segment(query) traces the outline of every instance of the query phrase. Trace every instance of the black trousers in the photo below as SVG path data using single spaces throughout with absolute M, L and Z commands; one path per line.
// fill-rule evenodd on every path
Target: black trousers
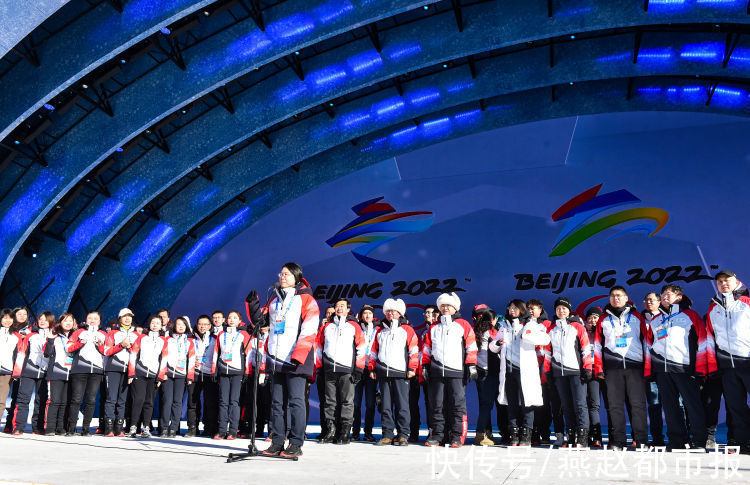
M 579 375 L 574 375 L 570 376 L 555 376 L 554 381 L 559 395 L 567 429 L 588 429 L 590 425 L 587 402 L 587 388 L 586 384 L 582 382 Z
M 352 374 L 330 373 L 326 373 L 325 382 L 325 402 L 324 415 L 327 422 L 336 421 L 338 432 L 348 431 L 351 427 L 353 421 L 354 407 L 353 403 L 354 399 L 354 386 Z
M 121 372 L 110 371 L 105 373 L 106 393 L 106 398 L 104 412 L 105 419 L 125 419 L 126 406 L 128 395 L 128 374 Z
M 419 403 L 420 391 L 419 376 L 415 376 L 407 380 L 409 383 L 409 391 L 408 395 L 409 403 L 410 423 L 409 428 L 409 435 L 415 439 L 418 438 L 421 424 L 420 407 Z
M 554 433 L 560 433 L 564 431 L 565 427 L 563 416 L 561 399 L 554 381 L 555 377 L 551 377 L 547 382 L 542 384 L 543 405 L 534 408 L 534 422 L 537 428 L 540 432 L 544 441 L 549 438 L 550 425 L 552 425 Z
M 750 368 L 727 368 L 722 370 L 722 380 L 725 398 L 725 405 L 727 410 L 728 418 L 731 417 L 731 421 L 727 419 L 728 424 L 730 424 L 730 432 L 734 440 L 741 445 L 747 445 L 750 441 L 750 408 L 748 408 L 747 400 L 750 389 Z
M 715 439 L 715 434 L 718 423 L 719 414 L 723 391 L 722 379 L 718 376 L 706 380 L 700 387 L 701 395 L 701 399 L 704 410 L 708 435 Z
M 512 372 L 506 372 L 504 388 L 508 404 L 507 408 L 508 416 L 508 426 L 513 428 L 520 427 L 532 428 L 534 426 L 535 416 L 534 407 L 526 406 L 523 397 L 520 370 Z M 546 434 L 542 438 L 549 438 L 549 426 L 546 427 Z
M 48 397 L 45 428 L 48 433 L 61 433 L 65 432 L 65 413 L 67 406 L 69 395 L 69 381 L 54 380 L 48 382 Z
M 664 422 L 662 415 L 662 405 L 659 396 L 658 386 L 655 381 L 650 381 L 645 383 L 649 422 L 649 429 L 653 441 L 661 444 L 664 440 L 663 428 Z
M 623 446 L 627 444 L 626 431 L 625 406 L 626 399 L 630 405 L 629 410 L 633 439 L 638 445 L 647 444 L 648 440 L 644 381 L 642 369 L 622 369 L 617 368 L 606 370 L 607 395 L 611 425 L 609 429 L 609 444 Z
M 239 425 L 240 413 L 240 408 L 239 401 L 243 378 L 242 374 L 236 375 L 223 375 L 219 376 L 219 394 L 218 417 L 218 433 L 224 433 L 237 434 Z
M 6 407 L 7 413 L 5 431 L 10 433 L 12 430 L 12 419 L 7 419 L 14 415 L 16 410 L 17 402 L 17 398 L 19 390 L 20 384 L 19 380 L 11 380 L 10 384 L 11 388 L 9 394 L 11 398 L 10 406 Z M 0 418 L 2 418 L 1 414 Z
M 353 426 L 352 433 L 358 436 L 362 422 L 362 401 L 364 393 L 365 408 L 364 429 L 365 434 L 371 434 L 374 422 L 376 394 L 377 390 L 377 381 L 370 378 L 369 373 L 365 373 L 360 381 L 355 385 L 354 394 L 354 403 Z
M 218 384 L 215 376 L 203 376 L 196 373 L 194 382 L 188 386 L 187 423 L 189 428 L 198 428 L 198 423 L 202 420 L 205 432 L 212 435 L 216 433 L 218 429 Z
M 274 373 L 271 382 L 271 437 L 274 444 L 283 445 L 287 431 L 287 411 L 289 415 L 289 443 L 303 446 L 306 426 L 305 392 L 307 380 L 305 376 L 285 373 Z
M 182 406 L 185 392 L 186 382 L 186 377 L 168 377 L 160 386 L 160 407 L 159 426 L 163 434 L 169 431 L 179 432 L 182 412 Z
M 40 378 L 36 379 L 28 377 L 21 377 L 19 383 L 15 414 L 13 417 L 13 429 L 23 432 L 28 420 L 29 405 L 30 405 L 32 393 L 35 395 L 34 404 L 34 410 L 32 418 L 32 431 L 36 433 L 41 429 L 44 429 L 44 421 L 45 413 L 43 409 L 46 405 L 47 397 L 47 383 L 44 378 Z M 7 420 L 10 421 L 10 413 Z
M 263 385 L 259 385 L 257 392 L 257 407 L 256 426 L 255 433 L 262 434 L 267 424 L 269 424 L 270 419 L 271 397 L 271 388 L 270 379 L 267 377 Z
M 679 401 L 681 396 L 690 421 L 690 430 L 693 436 L 694 444 L 698 446 L 705 446 L 707 437 L 706 421 L 700 394 L 699 385 L 694 377 L 685 373 L 668 373 L 658 372 L 656 376 L 656 380 L 667 426 L 667 434 L 670 446 L 675 447 L 681 447 L 690 442 L 690 434 L 687 427 L 685 417 L 680 408 Z
M 586 384 L 587 388 L 587 403 L 589 418 L 589 426 L 591 427 L 596 425 L 600 425 L 600 408 L 601 404 L 600 389 L 600 381 L 594 379 Z
M 325 373 L 321 371 L 316 373 L 315 385 L 317 392 L 319 404 L 319 408 L 321 427 L 321 432 L 323 433 L 327 432 L 324 414 L 325 406 Z M 306 395 L 306 414 L 309 418 L 309 388 Z
M 155 387 L 156 382 L 154 377 L 135 377 L 130 385 L 131 405 L 130 422 L 131 426 L 141 423 L 145 426 L 150 427 L 154 406 Z
M 462 378 L 449 378 L 436 376 L 430 378 L 429 385 L 430 402 L 432 409 L 432 438 L 442 442 L 447 429 L 450 441 L 459 440 L 464 441 L 467 425 L 465 389 Z M 444 415 L 444 410 L 449 407 L 451 411 L 449 415 Z
M 68 407 L 68 431 L 75 431 L 78 418 L 78 414 L 85 395 L 85 404 L 83 414 L 82 431 L 89 427 L 95 411 L 96 403 L 96 398 L 102 383 L 103 374 L 71 374 L 70 379 L 71 395 Z
M 410 431 L 409 380 L 403 378 L 379 377 L 378 382 L 381 390 L 382 408 L 381 418 L 382 432 L 383 437 L 393 439 L 394 434 L 393 432 L 395 424 L 398 436 L 406 438 Z

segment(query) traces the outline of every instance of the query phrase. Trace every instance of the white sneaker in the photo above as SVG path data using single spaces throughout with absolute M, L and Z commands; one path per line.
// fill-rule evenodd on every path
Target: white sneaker
M 144 427 L 142 432 L 141 435 L 142 438 L 150 438 L 151 436 L 150 430 L 148 426 Z
M 133 424 L 130 428 L 129 433 L 128 432 L 129 437 L 133 438 L 137 437 L 137 427 L 134 425 Z

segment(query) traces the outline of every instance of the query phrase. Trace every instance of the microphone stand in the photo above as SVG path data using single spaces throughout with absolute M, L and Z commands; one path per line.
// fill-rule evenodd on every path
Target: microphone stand
M 256 349 L 253 361 L 253 370 L 251 400 L 251 417 L 250 424 L 251 440 L 246 453 L 230 453 L 227 457 L 227 463 L 229 463 L 257 457 L 282 459 L 298 461 L 298 456 L 288 457 L 281 455 L 263 455 L 257 448 L 255 444 L 256 438 L 257 402 L 257 395 L 259 383 L 261 355 L 260 347 L 261 321 L 253 326 L 250 336 L 256 339 Z M 270 302 L 272 297 L 268 297 L 266 307 Z M 266 385 L 271 385 L 268 379 L 266 375 Z M 276 284 L 268 290 L 275 290 Z

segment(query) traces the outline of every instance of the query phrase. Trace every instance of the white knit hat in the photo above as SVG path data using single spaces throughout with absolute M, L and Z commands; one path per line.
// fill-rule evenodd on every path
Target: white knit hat
M 390 310 L 395 310 L 399 312 L 401 316 L 406 316 L 406 305 L 402 299 L 393 299 L 389 298 L 384 302 L 383 307 L 383 311 L 384 313 Z
M 446 304 L 454 307 L 456 311 L 460 311 L 460 303 L 461 305 L 460 299 L 456 293 L 452 292 L 453 293 L 444 293 L 439 296 L 436 303 L 439 309 L 440 305 Z

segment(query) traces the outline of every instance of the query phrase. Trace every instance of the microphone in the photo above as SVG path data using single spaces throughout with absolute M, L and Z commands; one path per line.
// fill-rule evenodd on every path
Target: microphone
M 267 289 L 275 289 L 280 287 L 280 283 L 278 281 L 274 283 Z

